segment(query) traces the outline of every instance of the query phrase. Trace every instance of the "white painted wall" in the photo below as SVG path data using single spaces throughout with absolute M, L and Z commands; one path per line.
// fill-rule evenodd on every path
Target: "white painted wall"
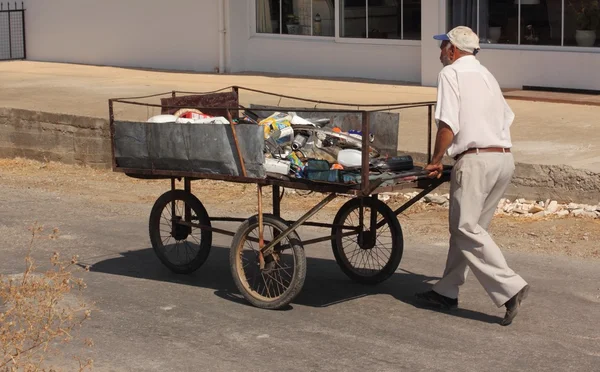
M 251 71 L 329 77 L 361 78 L 402 81 L 419 83 L 421 76 L 421 55 L 419 46 L 376 45 L 343 43 L 331 40 L 307 38 L 303 40 L 255 36 L 248 40 L 245 56 L 245 69 Z
M 502 50 L 484 49 L 478 55 L 479 59 L 496 77 L 502 87 L 511 88 L 520 88 L 524 85 L 551 87 L 600 90 L 600 73 L 598 69 L 600 65 L 600 53 L 528 51 L 524 50 Z
M 433 36 L 437 34 L 444 33 L 446 25 L 445 19 L 446 9 L 446 0 L 430 0 L 428 1 L 422 1 L 422 5 L 421 20 L 422 24 L 421 39 L 421 84 L 427 86 L 433 86 L 437 85 L 437 78 L 442 66 L 439 58 L 440 56 L 439 41 L 434 40 Z
M 230 57 L 228 60 L 228 72 L 241 72 L 246 71 L 246 60 L 247 44 L 250 37 L 250 20 L 251 14 L 255 14 L 251 11 L 254 1 L 248 0 L 249 1 L 229 0 L 229 15 L 230 19 L 227 34 L 229 42 L 229 51 Z
M 34 60 L 212 72 L 219 65 L 218 0 L 172 0 L 168 1 L 132 0 L 27 0 L 27 58 Z M 426 86 L 435 86 L 441 66 L 439 60 L 439 44 L 431 38 L 433 34 L 444 32 L 446 27 L 446 0 L 428 0 L 422 2 L 422 46 L 357 44 L 317 38 L 272 37 L 254 34 L 253 26 L 254 0 L 224 0 L 229 3 L 228 11 L 229 17 L 226 51 L 228 72 L 250 71 L 326 77 L 366 78 L 421 83 Z M 480 60 L 495 74 L 503 87 L 519 88 L 524 85 L 594 89 L 600 89 L 600 75 L 597 71 L 600 64 L 600 53 L 484 49 L 479 55 Z
M 231 27 L 229 36 L 231 40 L 231 72 L 247 71 L 325 77 L 363 78 L 401 81 L 419 83 L 421 79 L 421 48 L 417 45 L 402 45 L 394 44 L 380 45 L 337 42 L 332 38 L 281 36 L 275 36 L 256 34 L 253 29 L 254 1 L 245 2 L 234 0 L 230 0 Z
M 28 0 L 26 5 L 27 59 L 43 61 L 82 63 L 87 64 L 201 71 L 213 71 L 219 64 L 218 23 L 218 0 L 171 0 L 165 1 L 131 0 Z
M 600 74 L 597 69 L 600 64 L 600 53 L 586 52 L 585 48 L 578 52 L 574 51 L 546 51 L 518 49 L 492 49 L 484 47 L 477 57 L 496 77 L 502 87 L 507 88 L 520 88 L 525 85 L 566 88 L 587 89 L 600 89 Z M 435 86 L 437 82 L 437 76 L 442 67 L 439 58 L 439 43 L 431 38 L 435 34 L 446 32 L 446 0 L 433 1 L 423 1 L 422 8 L 422 70 L 422 86 Z

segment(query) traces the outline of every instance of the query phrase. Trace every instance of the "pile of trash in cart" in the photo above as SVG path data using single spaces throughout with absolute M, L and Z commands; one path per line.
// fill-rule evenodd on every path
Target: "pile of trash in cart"
M 283 112 L 276 111 L 266 117 L 262 117 L 253 110 L 248 109 L 238 118 L 230 118 L 234 125 L 245 124 L 253 124 L 261 127 L 264 131 L 264 169 L 267 175 L 271 177 L 297 179 L 334 183 L 357 184 L 361 182 L 362 149 L 364 132 L 354 130 L 343 131 L 340 127 L 330 125 L 331 120 L 327 118 L 313 117 L 304 118 L 295 112 Z M 413 158 L 407 155 L 397 156 L 382 155 L 379 150 L 372 146 L 376 136 L 372 133 L 368 133 L 370 175 L 381 175 L 414 170 Z M 200 124 L 219 124 L 230 125 L 230 120 L 222 116 L 207 115 L 196 109 L 182 109 L 172 115 L 158 115 L 151 118 L 147 122 L 160 123 L 168 122 Z

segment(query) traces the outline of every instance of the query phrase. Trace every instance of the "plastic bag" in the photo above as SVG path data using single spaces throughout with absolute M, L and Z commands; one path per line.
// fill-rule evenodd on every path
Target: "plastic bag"
M 176 116 L 172 115 L 157 115 L 152 117 L 147 120 L 148 123 L 161 123 L 176 122 L 177 118 Z
M 259 125 L 263 126 L 265 133 L 265 139 L 269 138 L 271 133 L 276 130 L 280 130 L 286 127 L 290 127 L 291 125 L 292 116 L 285 113 L 275 112 L 274 114 L 263 120 L 259 122 Z

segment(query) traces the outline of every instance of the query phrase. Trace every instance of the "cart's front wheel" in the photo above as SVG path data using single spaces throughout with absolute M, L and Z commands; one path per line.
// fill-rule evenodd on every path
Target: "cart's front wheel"
M 230 265 L 234 281 L 238 289 L 247 301 L 257 307 L 267 309 L 280 309 L 288 305 L 300 291 L 304 283 L 306 272 L 306 260 L 304 250 L 300 239 L 294 231 L 276 245 L 272 254 L 264 256 L 260 253 L 259 242 L 259 222 L 257 216 L 253 216 L 242 224 L 233 239 L 230 254 Z M 265 246 L 289 227 L 284 221 L 272 215 L 264 214 L 263 219 L 263 237 Z
M 165 193 L 156 201 L 151 211 L 149 222 L 149 231 L 151 243 L 156 254 L 163 264 L 175 273 L 188 274 L 193 272 L 202 266 L 207 259 L 212 245 L 212 232 L 208 230 L 202 230 L 197 226 L 211 227 L 210 219 L 202 203 L 192 194 L 183 190 L 173 190 Z
M 335 217 L 332 230 L 332 247 L 335 258 L 342 271 L 352 280 L 365 284 L 377 284 L 389 278 L 399 266 L 403 252 L 403 236 L 400 224 L 393 212 L 386 204 L 377 199 L 367 198 L 355 198 L 343 205 Z

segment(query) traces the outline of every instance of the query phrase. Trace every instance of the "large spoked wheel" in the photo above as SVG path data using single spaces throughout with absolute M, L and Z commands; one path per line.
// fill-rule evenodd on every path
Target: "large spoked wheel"
M 156 254 L 163 264 L 175 273 L 188 274 L 193 272 L 202 266 L 209 256 L 212 243 L 212 232 L 208 230 L 201 230 L 198 226 L 211 227 L 210 219 L 202 203 L 192 194 L 183 190 L 173 190 L 165 193 L 156 201 L 151 211 L 149 222 L 149 231 L 151 243 Z
M 265 309 L 280 309 L 288 305 L 300 291 L 304 283 L 306 272 L 306 260 L 304 250 L 300 239 L 294 231 L 276 245 L 272 254 L 261 257 L 259 245 L 259 223 L 257 216 L 253 216 L 242 224 L 233 239 L 230 254 L 230 265 L 235 284 L 242 295 L 254 306 Z M 264 230 L 263 235 L 265 247 L 276 237 L 289 227 L 284 221 L 272 215 L 264 214 L 263 219 Z
M 377 199 L 369 198 L 363 198 L 361 203 L 360 197 L 349 201 L 341 207 L 334 220 L 334 226 L 332 230 L 332 248 L 336 261 L 344 273 L 354 281 L 364 284 L 378 284 L 389 278 L 399 266 L 403 252 L 403 236 L 400 224 L 392 210 L 384 203 Z

